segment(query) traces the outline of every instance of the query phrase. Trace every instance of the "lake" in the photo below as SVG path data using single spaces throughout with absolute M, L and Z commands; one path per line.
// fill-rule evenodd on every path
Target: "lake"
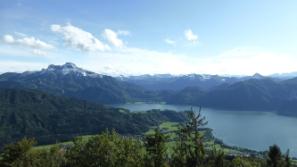
M 226 145 L 236 146 L 243 147 L 255 150 L 262 151 L 267 150 L 270 145 L 275 144 L 279 145 L 283 151 L 290 149 L 291 156 L 297 157 L 297 118 L 295 117 L 282 116 L 272 112 L 256 111 L 229 111 L 206 108 L 202 108 L 202 115 L 206 117 L 208 123 L 207 127 L 212 128 L 214 136 L 218 138 L 223 140 Z M 129 103 L 127 104 L 115 105 L 116 107 L 120 107 L 128 109 L 132 111 L 144 111 L 152 109 L 167 109 L 179 111 L 189 110 L 191 106 L 181 105 L 156 104 L 144 103 Z M 193 109 L 198 109 L 197 107 L 193 107 Z

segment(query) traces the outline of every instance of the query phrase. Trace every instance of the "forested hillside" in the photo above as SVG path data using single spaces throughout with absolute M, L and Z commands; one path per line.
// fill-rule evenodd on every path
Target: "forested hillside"
M 0 88 L 0 140 L 1 146 L 8 143 L 15 141 L 24 137 L 34 137 L 40 144 L 47 143 L 53 143 L 57 141 L 69 140 L 76 136 L 86 134 L 93 134 L 101 132 L 107 129 L 114 129 L 121 134 L 132 135 L 138 135 L 146 131 L 151 126 L 156 125 L 163 121 L 175 121 L 179 122 L 184 120 L 184 114 L 171 111 L 164 111 L 154 110 L 142 113 L 131 113 L 127 110 L 107 107 L 97 104 L 90 103 L 85 101 L 69 98 L 55 96 L 33 90 L 7 89 Z

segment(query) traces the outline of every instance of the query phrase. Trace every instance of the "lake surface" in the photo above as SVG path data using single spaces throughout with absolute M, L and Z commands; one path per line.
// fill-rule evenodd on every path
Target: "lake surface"
M 260 151 L 267 150 L 270 145 L 275 144 L 279 145 L 283 151 L 290 149 L 291 156 L 297 157 L 297 118 L 295 117 L 282 116 L 272 112 L 254 111 L 227 111 L 214 109 L 204 108 L 202 111 L 202 115 L 206 117 L 208 123 L 207 127 L 212 128 L 213 130 L 213 134 L 218 138 L 223 140 L 227 144 L 233 146 L 238 146 Z M 145 103 L 128 103 L 130 104 L 115 105 L 116 107 L 120 107 L 128 109 L 132 111 L 145 111 L 151 109 L 167 109 L 179 111 L 189 110 L 191 106 L 181 105 L 153 104 Z M 197 111 L 198 107 L 192 107 Z

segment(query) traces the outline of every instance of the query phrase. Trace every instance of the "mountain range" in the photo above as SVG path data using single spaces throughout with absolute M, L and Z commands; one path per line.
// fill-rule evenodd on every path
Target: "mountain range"
M 146 94 L 144 93 L 142 89 L 135 85 L 128 83 L 124 82 L 120 82 L 115 78 L 106 75 L 102 75 L 79 68 L 75 64 L 71 63 L 66 63 L 63 65 L 49 65 L 48 68 L 39 71 L 18 73 L 5 73 L 0 76 L 0 87 L 20 88 L 35 89 L 47 92 L 56 95 L 73 97 L 93 102 L 105 104 L 114 103 L 123 103 L 127 101 L 133 100 L 137 100 L 138 96 L 141 98 L 145 98 Z
M 48 68 L 33 72 L 13 73 L 5 73 L 0 76 L 0 88 L 9 88 L 34 89 L 59 96 L 65 96 L 97 103 L 104 104 L 122 103 L 139 101 L 152 102 L 164 102 L 172 104 L 176 104 L 199 105 L 205 107 L 233 110 L 268 110 L 277 112 L 288 115 L 297 115 L 296 106 L 297 108 L 297 78 L 291 78 L 287 79 L 282 77 L 264 76 L 257 74 L 250 76 L 232 76 L 204 75 L 194 74 L 175 76 L 168 74 L 112 77 L 95 73 L 78 67 L 72 63 L 66 63 L 63 65 L 49 65 Z
M 217 86 L 224 84 L 230 84 L 241 81 L 251 79 L 261 79 L 265 78 L 265 77 L 257 73 L 252 76 L 221 76 L 217 75 L 199 74 L 176 75 L 166 74 L 147 75 L 131 76 L 123 76 L 117 77 L 117 79 L 141 86 L 146 89 L 154 91 L 155 90 L 170 90 L 179 91 L 185 88 L 190 87 L 198 87 L 203 90 L 209 90 Z M 274 78 L 277 79 L 279 78 Z

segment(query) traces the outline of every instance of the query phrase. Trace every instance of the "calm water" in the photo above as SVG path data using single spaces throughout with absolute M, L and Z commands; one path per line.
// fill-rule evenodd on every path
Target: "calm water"
M 260 151 L 267 150 L 269 146 L 273 144 L 277 144 L 281 147 L 283 151 L 290 149 L 290 154 L 297 157 L 297 118 L 278 115 L 274 113 L 270 112 L 257 111 L 227 111 L 204 108 L 202 109 L 202 113 L 206 118 L 208 122 L 207 126 L 213 129 L 213 132 L 216 137 L 223 140 L 226 144 L 234 146 L 238 146 L 252 149 Z M 170 105 L 160 104 L 134 103 L 130 104 L 116 105 L 116 106 L 128 109 L 132 111 L 145 111 L 151 109 L 169 109 L 179 111 L 189 110 L 190 106 Z

